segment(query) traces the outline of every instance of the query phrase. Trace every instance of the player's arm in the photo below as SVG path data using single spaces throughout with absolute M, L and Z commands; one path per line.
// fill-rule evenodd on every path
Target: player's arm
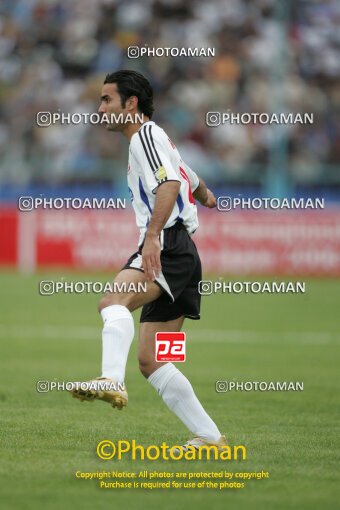
M 214 208 L 217 204 L 216 199 L 214 195 L 207 187 L 203 179 L 196 174 L 186 163 L 185 166 L 185 171 L 187 176 L 189 180 L 192 191 L 193 197 L 198 201 L 204 206 L 210 208 Z
M 145 274 L 149 280 L 155 280 L 159 275 L 161 271 L 161 266 L 160 257 L 161 251 L 159 239 L 159 235 L 171 214 L 175 204 L 180 188 L 180 182 L 176 181 L 167 181 L 158 187 L 156 193 L 156 197 L 154 209 L 147 230 L 142 251 L 142 263 Z
M 212 191 L 207 188 L 206 184 L 202 178 L 198 177 L 199 181 L 199 185 L 198 186 L 193 193 L 194 198 L 199 201 L 202 205 L 209 208 L 213 208 L 216 207 L 217 203 L 216 199 Z

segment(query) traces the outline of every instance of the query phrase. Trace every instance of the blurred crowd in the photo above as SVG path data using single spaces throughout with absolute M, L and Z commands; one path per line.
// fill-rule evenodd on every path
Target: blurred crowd
M 142 0 L 0 0 L 0 183 L 109 181 L 117 184 L 125 179 L 127 160 L 127 142 L 121 135 L 106 132 L 105 127 L 88 125 L 37 127 L 35 114 L 40 111 L 63 112 L 97 112 L 102 81 L 107 73 L 123 68 L 139 70 L 149 78 L 155 90 L 155 120 L 167 131 L 190 166 L 211 182 L 254 182 L 280 153 L 294 181 L 305 183 L 320 183 L 339 160 L 339 118 L 335 112 L 340 99 L 339 77 L 340 73 L 340 3 L 336 0 L 210 0 Z M 285 126 L 250 124 L 207 127 L 205 121 L 207 111 L 234 112 L 314 112 L 314 124 Z M 146 45 L 150 47 L 181 47 L 215 48 L 215 58 L 158 57 L 127 58 L 127 47 Z

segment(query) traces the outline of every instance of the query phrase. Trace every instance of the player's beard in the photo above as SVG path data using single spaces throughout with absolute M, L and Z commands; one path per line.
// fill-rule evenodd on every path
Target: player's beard
M 103 127 L 104 126 L 107 131 L 120 132 L 123 130 L 124 124 L 120 122 L 112 122 L 114 123 L 106 122 L 102 122 Z M 123 113 L 121 112 L 112 112 L 108 113 L 103 113 L 101 119 L 102 120 L 105 116 L 109 121 L 110 117 L 112 118 L 119 118 L 119 116 Z
M 124 129 L 126 125 L 126 123 L 124 122 L 114 122 L 112 123 L 108 123 L 106 127 L 106 128 L 108 131 L 117 132 L 122 132 Z M 121 120 L 122 111 L 118 113 L 112 113 L 117 119 Z
M 123 123 L 113 123 L 111 124 L 107 124 L 106 126 L 106 130 L 114 132 L 122 132 L 125 126 L 125 124 Z
M 106 130 L 113 132 L 118 132 L 122 131 L 122 129 L 121 125 L 115 124 L 107 124 L 106 126 Z

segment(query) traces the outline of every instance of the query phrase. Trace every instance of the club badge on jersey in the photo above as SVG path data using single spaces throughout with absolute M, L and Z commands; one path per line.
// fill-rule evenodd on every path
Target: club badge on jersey
M 164 166 L 160 166 L 155 173 L 155 176 L 158 183 L 161 183 L 166 181 L 167 179 L 167 174 L 165 169 Z

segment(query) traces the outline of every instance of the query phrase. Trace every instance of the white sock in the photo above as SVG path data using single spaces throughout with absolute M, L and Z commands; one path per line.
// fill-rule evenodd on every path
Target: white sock
M 149 376 L 148 380 L 161 396 L 167 405 L 195 436 L 199 436 L 209 442 L 217 442 L 222 435 L 215 424 L 203 408 L 195 394 L 193 389 L 187 378 L 171 363 L 162 366 Z
M 126 363 L 129 351 L 134 335 L 134 323 L 133 318 L 129 310 L 125 306 L 117 305 L 112 305 L 102 309 L 101 313 L 104 323 L 102 334 L 102 377 L 110 378 L 117 382 L 124 383 Z

